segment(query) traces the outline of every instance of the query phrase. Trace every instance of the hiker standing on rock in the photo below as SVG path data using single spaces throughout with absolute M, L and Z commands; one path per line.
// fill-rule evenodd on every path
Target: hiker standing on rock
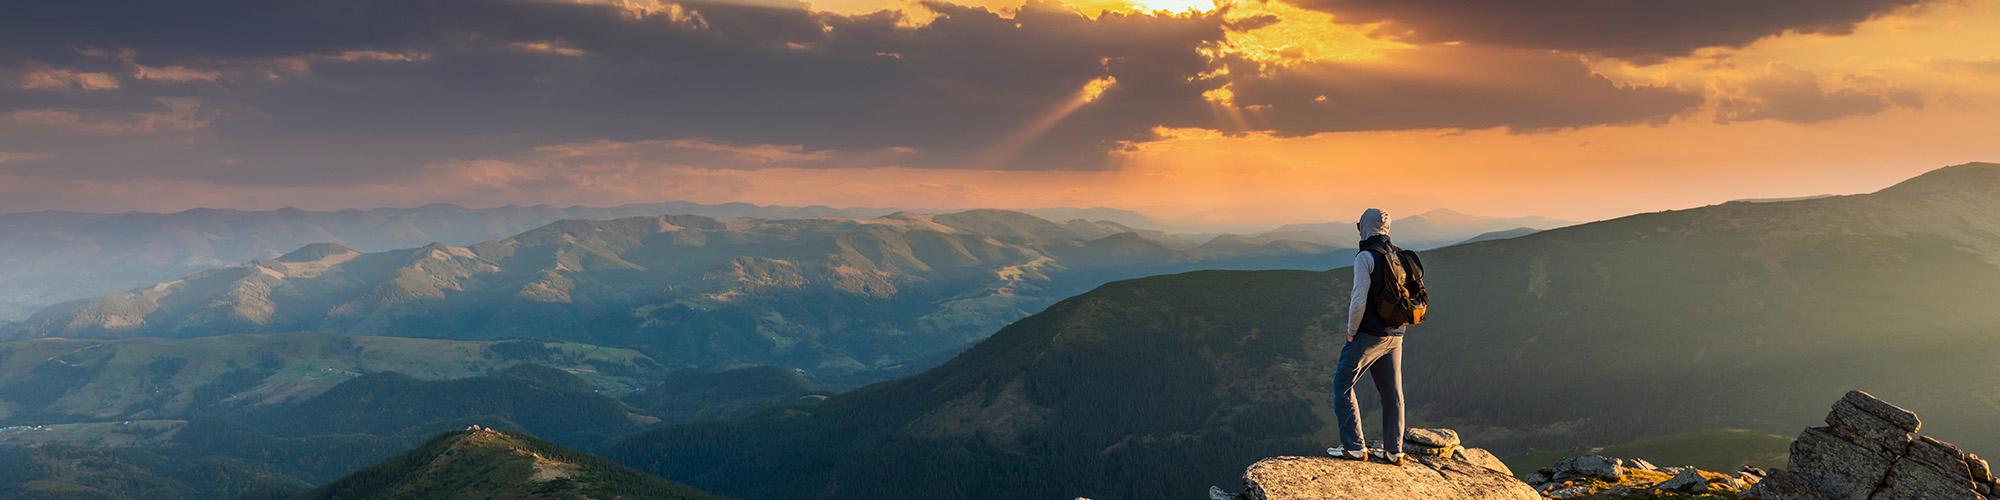
M 1395 247 L 1390 241 L 1390 215 L 1380 209 L 1369 208 L 1361 216 L 1357 228 L 1362 239 L 1354 264 L 1345 341 L 1335 371 L 1333 399 L 1341 446 L 1327 449 L 1329 454 L 1349 460 L 1364 460 L 1371 457 L 1384 463 L 1402 465 L 1405 424 L 1402 380 L 1403 336 L 1409 326 L 1420 323 L 1427 308 L 1427 293 L 1424 288 L 1422 264 L 1415 253 Z M 1369 374 L 1380 395 L 1383 413 L 1383 448 L 1371 454 L 1365 445 L 1354 389 L 1364 371 Z

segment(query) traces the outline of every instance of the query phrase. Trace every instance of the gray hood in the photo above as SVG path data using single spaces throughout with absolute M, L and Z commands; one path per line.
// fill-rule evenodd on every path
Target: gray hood
M 1359 233 L 1361 238 L 1365 239 L 1379 235 L 1386 236 L 1390 234 L 1391 217 L 1387 212 L 1377 208 L 1368 208 L 1362 215 L 1359 221 Z

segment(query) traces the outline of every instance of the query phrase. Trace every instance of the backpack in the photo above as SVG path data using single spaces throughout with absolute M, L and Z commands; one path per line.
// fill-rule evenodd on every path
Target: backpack
M 1385 286 L 1378 293 L 1374 302 L 1375 313 L 1384 320 L 1390 329 L 1420 324 L 1426 315 L 1428 307 L 1428 295 L 1424 280 L 1423 266 L 1416 252 L 1385 245 L 1363 250 L 1376 253 L 1386 265 L 1380 271 L 1384 273 L 1382 282 Z M 1389 258 L 1391 251 L 1396 258 Z

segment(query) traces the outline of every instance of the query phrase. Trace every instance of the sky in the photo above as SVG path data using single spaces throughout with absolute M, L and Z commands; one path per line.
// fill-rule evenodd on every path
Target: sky
M 1205 0 L 933 1 L 873 0 L 681 2 L 650 0 L 219 1 L 129 2 L 83 0 L 14 6 L 0 22 L 0 210 L 171 211 L 196 207 L 341 209 L 445 203 L 595 205 L 667 201 L 924 208 L 1113 207 L 1131 209 L 1180 227 L 1223 228 L 1347 219 L 1369 205 L 1411 213 L 1440 208 L 1497 216 L 1534 215 L 1586 220 L 1742 199 L 1867 192 L 1941 166 L 2000 158 L 2000 0 L 1494 0 Z

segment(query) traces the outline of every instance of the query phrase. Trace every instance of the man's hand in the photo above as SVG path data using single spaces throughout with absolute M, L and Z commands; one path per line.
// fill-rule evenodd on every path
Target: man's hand
M 1355 334 L 1351 333 L 1346 337 L 1346 342 L 1352 342 L 1355 340 L 1356 336 Z

